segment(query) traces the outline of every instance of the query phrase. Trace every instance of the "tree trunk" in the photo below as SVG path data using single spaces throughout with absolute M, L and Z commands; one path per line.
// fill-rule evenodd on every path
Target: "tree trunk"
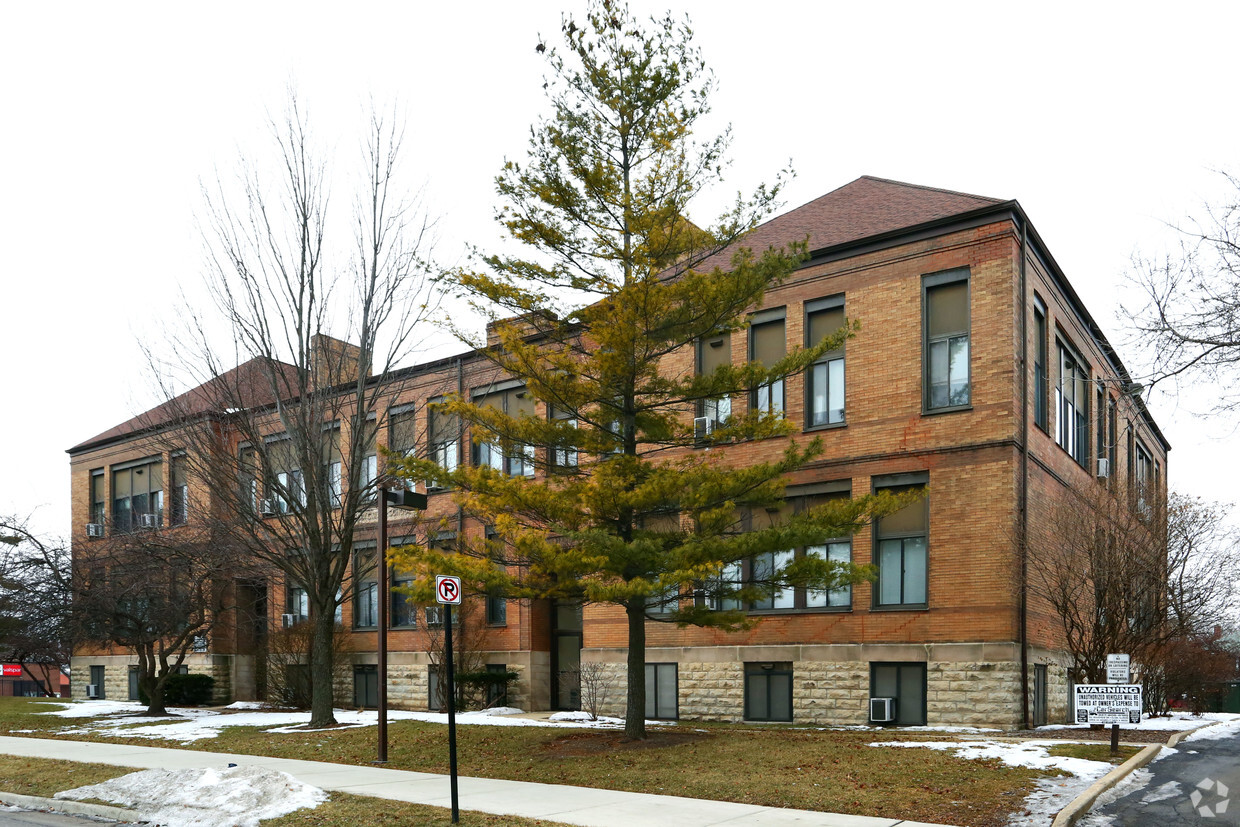
M 140 689 L 147 695 L 147 709 L 144 715 L 149 716 L 168 716 L 164 700 L 164 688 L 166 684 L 166 677 L 162 680 L 155 676 L 148 675 L 139 678 Z
M 626 695 L 625 740 L 644 740 L 646 736 L 644 715 L 646 703 L 645 692 L 645 650 L 646 646 L 645 603 L 644 598 L 636 597 L 625 603 L 628 620 L 627 691 Z
M 319 609 L 312 618 L 314 626 L 310 657 L 311 709 L 310 727 L 318 728 L 336 725 L 333 710 L 333 642 L 335 630 L 334 612 L 330 608 L 326 610 Z

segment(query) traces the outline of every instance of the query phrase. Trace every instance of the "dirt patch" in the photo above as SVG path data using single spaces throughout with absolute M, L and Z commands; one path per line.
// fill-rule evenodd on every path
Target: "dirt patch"
M 577 733 L 563 736 L 546 743 L 542 747 L 544 755 L 549 758 L 578 757 L 609 753 L 668 748 L 715 738 L 712 733 L 673 731 L 656 731 L 648 733 L 645 740 L 626 741 L 622 732 Z
M 1111 733 L 1110 726 L 1099 730 L 1078 728 L 1046 730 L 1031 730 L 1018 731 L 1012 734 L 1021 738 L 1050 740 L 1055 739 L 1078 741 L 1110 741 Z M 1172 730 L 1134 730 L 1121 727 L 1118 737 L 1121 743 L 1164 744 L 1177 732 Z

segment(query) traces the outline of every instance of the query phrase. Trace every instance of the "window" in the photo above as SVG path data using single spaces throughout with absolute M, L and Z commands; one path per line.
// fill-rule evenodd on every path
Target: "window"
M 656 719 L 673 720 L 678 718 L 678 672 L 676 663 L 646 663 L 645 668 L 646 708 L 644 716 L 648 719 Z
M 240 452 L 238 463 L 238 480 L 239 484 L 238 501 L 241 511 L 246 514 L 254 514 L 259 508 L 259 485 L 260 473 L 257 452 L 251 447 L 243 447 Z
M 799 611 L 809 609 L 848 609 L 851 605 L 851 587 L 846 585 L 836 589 L 824 590 L 779 585 L 770 595 L 744 603 L 729 594 L 747 585 L 778 586 L 778 575 L 794 560 L 808 556 L 843 564 L 851 564 L 851 540 L 846 537 L 828 539 L 823 543 L 800 548 L 765 552 L 724 567 L 721 576 L 707 588 L 707 606 L 713 610 L 784 611 Z M 762 530 L 779 525 L 793 515 L 825 504 L 833 500 L 850 498 L 851 484 L 845 480 L 789 487 L 783 506 L 779 508 L 755 509 L 742 517 L 745 531 Z M 679 598 L 678 589 L 670 589 L 668 612 L 675 609 Z
M 1150 453 L 1143 443 L 1138 439 L 1135 444 L 1135 500 L 1138 513 L 1144 518 L 1149 518 L 1152 513 L 1152 506 L 1154 499 L 1154 490 L 1152 484 L 1155 478 L 1154 462 Z
M 271 501 L 272 510 L 278 514 L 289 513 L 297 505 L 304 507 L 306 501 L 304 480 L 302 472 L 298 465 L 292 440 L 286 436 L 278 436 L 269 441 L 267 451 L 271 466 L 268 487 L 268 497 Z
M 416 439 L 415 411 L 414 406 L 410 404 L 391 408 L 388 413 L 388 449 L 398 455 L 409 457 L 414 456 Z M 412 490 L 414 483 L 410 480 L 405 480 L 405 487 Z
M 105 667 L 101 665 L 92 665 L 90 668 L 90 683 L 96 687 L 96 693 L 95 698 L 100 699 L 106 698 L 105 683 Z
M 374 708 L 378 706 L 378 673 L 376 665 L 356 665 L 354 669 L 354 706 L 360 708 Z
M 731 335 L 729 331 L 701 339 L 696 344 L 696 367 L 698 375 L 708 375 L 720 368 L 731 364 Z M 708 427 L 712 428 L 727 421 L 731 415 L 731 398 L 727 396 L 702 400 L 697 405 L 697 416 L 706 418 L 711 423 Z
M 488 466 L 499 472 L 507 475 L 532 477 L 535 472 L 535 450 L 533 445 L 511 444 L 506 452 L 499 443 L 474 439 L 473 446 L 475 465 Z M 495 385 L 481 393 L 475 391 L 473 400 L 476 405 L 497 410 L 511 417 L 533 416 L 535 411 L 535 401 L 522 385 Z
M 839 347 L 824 354 L 809 368 L 807 387 L 807 427 L 841 424 L 845 421 L 845 368 L 843 342 Z M 826 339 L 839 333 L 844 323 L 844 296 L 837 296 L 806 303 L 806 347 L 814 347 Z
M 752 721 L 792 721 L 792 663 L 746 663 L 744 667 L 744 719 Z
M 343 492 L 342 487 L 342 465 L 340 451 L 340 433 L 338 424 L 334 423 L 326 431 L 323 446 L 323 465 L 325 492 L 330 508 L 336 509 L 341 506 Z
M 847 608 L 851 606 L 851 585 L 845 585 L 836 589 L 828 590 L 807 590 L 805 597 L 806 608 Z M 851 542 L 847 540 L 840 540 L 821 545 L 811 546 L 806 549 L 806 554 L 842 564 L 851 564 Z
M 188 510 L 187 457 L 183 454 L 171 456 L 171 482 L 170 525 L 184 525 L 188 518 Z
M 506 625 L 507 620 L 506 616 L 507 600 L 502 591 L 496 590 L 490 590 L 486 596 L 485 607 L 485 620 L 488 625 L 501 626 Z M 496 543 L 497 539 L 493 528 L 489 526 L 486 529 L 486 538 L 489 543 Z M 496 570 L 502 574 L 506 572 L 506 566 L 501 562 L 494 562 Z
M 487 683 L 486 704 L 488 708 L 508 706 L 508 685 L 506 681 L 492 681 Z M 486 672 L 496 674 L 506 674 L 508 670 L 506 664 L 487 664 L 485 668 Z
M 141 460 L 112 466 L 113 530 L 119 532 L 127 532 L 142 528 L 156 527 L 162 523 L 163 505 L 162 474 L 162 464 L 158 458 Z
M 1048 668 L 1046 664 L 1035 664 L 1033 699 L 1033 725 L 1034 728 L 1047 725 L 1048 711 Z
M 1056 400 L 1058 415 L 1056 442 L 1082 466 L 1087 466 L 1088 460 L 1089 396 L 1089 373 L 1079 358 L 1069 346 L 1060 340 L 1058 346 L 1060 370 L 1060 380 L 1056 390 Z
M 879 570 L 877 583 L 874 592 L 874 606 L 879 607 L 923 607 L 927 604 L 928 530 L 928 502 L 923 497 L 898 511 L 880 519 L 876 527 L 876 562 Z M 882 478 L 876 478 L 875 485 L 876 491 L 885 490 L 894 494 L 923 490 L 924 480 L 908 484 L 882 485 Z
M 1102 459 L 1107 457 L 1107 399 L 1104 383 L 1100 379 L 1096 383 L 1096 458 Z M 1098 468 L 1089 469 L 1096 473 Z
M 1113 489 L 1118 473 L 1118 469 L 1116 465 L 1116 459 L 1118 446 L 1117 429 L 1117 403 L 1115 398 L 1108 398 L 1108 414 L 1107 418 L 1108 436 L 1107 440 L 1108 448 L 1107 456 L 1109 461 L 1109 483 Z
M 925 365 L 925 408 L 931 410 L 968 406 L 971 400 L 969 354 L 970 344 L 969 321 L 969 273 L 966 268 L 927 276 L 923 280 L 924 297 Z
M 369 628 L 378 626 L 379 586 L 376 578 L 377 566 L 375 559 L 375 548 L 358 549 L 354 557 L 353 575 L 354 587 L 354 628 Z
M 578 450 L 566 441 L 565 444 L 552 448 L 550 454 L 550 463 L 553 468 L 560 469 L 569 469 L 578 467 L 579 458 Z M 573 430 L 577 428 L 577 420 L 571 412 L 551 406 L 550 411 L 550 418 Z
M 458 466 L 461 429 L 460 419 L 436 408 L 432 407 L 429 414 L 428 434 L 429 456 L 437 464 L 448 472 L 455 471 Z
M 871 686 L 870 695 L 874 698 L 895 698 L 896 714 L 895 724 L 901 726 L 924 726 L 926 722 L 926 663 L 871 663 Z
M 90 486 L 91 506 L 89 522 L 102 526 L 106 522 L 107 503 L 105 489 L 105 477 L 103 468 L 90 471 Z
M 443 606 L 435 605 L 437 606 L 429 606 L 425 607 L 425 612 L 426 624 L 428 628 L 441 628 L 444 623 Z
M 392 627 L 416 627 L 417 606 L 409 595 L 401 592 L 400 588 L 412 586 L 414 579 L 413 573 L 393 568 L 391 575 L 392 580 L 390 617 Z M 393 540 L 393 545 L 400 544 Z
M 1048 388 L 1047 360 L 1048 356 L 1046 309 L 1041 299 L 1034 295 L 1034 331 L 1035 335 L 1034 352 L 1034 423 L 1044 431 L 1048 431 Z
M 786 353 L 784 308 L 769 311 L 763 311 L 752 316 L 749 336 L 750 360 L 759 362 L 768 369 L 783 359 Z M 758 387 L 751 397 L 751 404 L 757 410 L 770 415 L 782 417 L 784 410 L 784 380 L 780 378 Z
M 309 611 L 308 594 L 305 588 L 300 586 L 293 586 L 288 589 L 287 607 L 286 612 L 297 618 L 299 622 L 309 617 Z

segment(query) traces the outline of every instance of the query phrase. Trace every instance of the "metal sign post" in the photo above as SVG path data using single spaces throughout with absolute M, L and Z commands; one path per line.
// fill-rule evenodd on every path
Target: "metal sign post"
M 1108 654 L 1106 660 L 1108 685 L 1124 685 L 1130 683 L 1130 659 L 1128 654 Z M 1112 724 L 1111 737 L 1111 755 L 1117 755 L 1119 744 L 1119 724 Z
M 450 774 L 451 820 L 453 824 L 459 823 L 459 808 L 455 716 L 455 698 L 452 629 L 452 606 L 461 604 L 461 580 L 456 577 L 436 575 L 436 600 L 444 606 L 445 618 L 445 657 L 447 676 L 447 696 Z

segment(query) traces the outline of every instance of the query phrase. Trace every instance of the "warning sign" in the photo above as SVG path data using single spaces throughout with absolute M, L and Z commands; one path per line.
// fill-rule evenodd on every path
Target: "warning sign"
M 1134 725 L 1140 723 L 1142 706 L 1142 687 L 1138 685 L 1109 684 L 1097 685 L 1084 684 L 1074 686 L 1075 712 L 1075 721 L 1079 724 Z

